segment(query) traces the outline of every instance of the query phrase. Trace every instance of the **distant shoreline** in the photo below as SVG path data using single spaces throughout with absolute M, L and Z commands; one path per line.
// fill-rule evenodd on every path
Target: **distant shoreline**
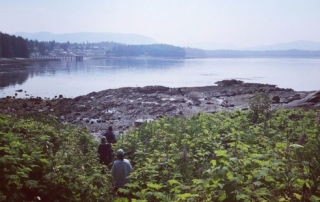
M 93 59 L 161 59 L 165 60 L 184 59 L 215 59 L 219 58 L 224 59 L 233 58 L 244 59 L 249 58 L 247 59 L 254 58 L 286 58 L 309 59 L 320 59 L 320 50 L 316 51 L 296 50 L 290 50 L 268 51 L 257 51 L 235 50 L 202 50 L 198 49 L 203 53 L 188 54 L 184 57 L 164 57 L 142 56 L 89 56 L 91 57 L 83 56 L 84 60 Z M 33 62 L 44 61 L 57 61 L 57 59 L 42 59 L 20 58 L 0 58 L 0 66 L 18 65 L 20 66 L 27 65 Z

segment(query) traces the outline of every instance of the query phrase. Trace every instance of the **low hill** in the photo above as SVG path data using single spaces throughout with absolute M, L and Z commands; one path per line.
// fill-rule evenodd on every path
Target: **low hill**
M 310 41 L 301 40 L 299 41 L 295 41 L 291 42 L 274 44 L 270 45 L 258 46 L 250 48 L 248 48 L 248 50 L 259 51 L 267 51 L 265 50 L 273 51 L 297 49 L 300 50 L 319 51 L 320 49 L 320 42 L 316 42 Z
M 94 43 L 106 41 L 111 41 L 119 43 L 128 44 L 153 44 L 157 43 L 155 40 L 149 37 L 143 35 L 135 34 L 110 33 L 100 32 L 83 32 L 73 33 L 57 34 L 46 32 L 29 33 L 23 32 L 18 32 L 13 34 L 17 35 L 30 40 L 46 41 L 50 41 L 55 40 L 53 41 L 64 43 L 69 41 L 71 43 L 80 43 L 87 42 Z
M 285 58 L 319 58 L 320 56 L 320 51 L 314 51 L 294 50 L 288 50 L 268 51 L 250 51 L 230 50 L 209 50 L 205 51 L 205 57 L 210 58 Z

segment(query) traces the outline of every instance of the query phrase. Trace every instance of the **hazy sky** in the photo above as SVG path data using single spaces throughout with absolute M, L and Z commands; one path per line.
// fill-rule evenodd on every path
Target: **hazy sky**
M 5 33 L 24 32 L 36 32 L 43 31 L 55 33 L 90 32 L 103 32 L 134 33 L 148 36 L 160 43 L 167 43 L 177 45 L 184 45 L 189 43 L 202 42 L 229 43 L 241 47 L 246 47 L 258 45 L 262 45 L 299 40 L 307 40 L 320 42 L 320 0 L 112 0 L 4 0 L 0 0 L 0 31 Z

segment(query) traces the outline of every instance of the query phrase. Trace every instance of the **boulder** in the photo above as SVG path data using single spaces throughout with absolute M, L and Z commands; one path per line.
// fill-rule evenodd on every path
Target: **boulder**
M 154 119 L 138 119 L 134 121 L 134 125 L 137 127 L 142 125 L 144 123 L 148 123 L 152 121 L 154 121 Z
M 306 102 L 309 102 L 316 103 L 320 101 L 320 91 L 317 91 L 309 95 L 305 98 Z
M 217 84 L 219 86 L 235 86 L 233 85 L 243 84 L 243 81 L 232 79 L 230 80 L 225 80 L 219 81 L 214 84 Z
M 275 103 L 279 103 L 280 101 L 280 97 L 277 95 L 272 97 L 272 102 Z

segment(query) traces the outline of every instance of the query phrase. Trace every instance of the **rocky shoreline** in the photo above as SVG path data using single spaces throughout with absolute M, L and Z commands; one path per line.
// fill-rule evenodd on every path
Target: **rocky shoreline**
M 256 91 L 267 93 L 272 100 L 272 109 L 285 108 L 302 108 L 307 109 L 320 107 L 320 91 L 298 92 L 291 89 L 287 89 L 279 88 L 274 85 L 251 83 L 245 83 L 235 80 L 225 80 L 217 82 L 217 86 L 194 87 L 172 88 L 160 86 L 130 87 L 115 89 L 110 89 L 98 92 L 93 92 L 83 96 L 79 96 L 73 99 L 60 96 L 54 99 L 32 98 L 28 98 L 22 99 L 8 96 L 0 99 L 0 113 L 17 115 L 30 114 L 41 114 L 54 116 L 60 121 L 66 123 L 82 127 L 88 127 L 91 133 L 99 134 L 103 130 L 105 130 L 110 124 L 118 134 L 123 132 L 133 126 L 138 126 L 144 122 L 158 119 L 165 116 L 173 117 L 176 116 L 189 116 L 201 112 L 214 113 L 218 111 L 227 110 L 247 110 L 249 105 L 249 99 L 253 96 Z

